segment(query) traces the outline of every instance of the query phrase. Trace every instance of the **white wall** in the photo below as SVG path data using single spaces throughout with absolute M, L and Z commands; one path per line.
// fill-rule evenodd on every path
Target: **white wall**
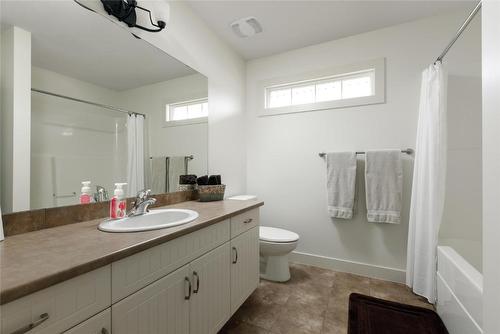
M 499 315 L 500 305 L 500 286 L 499 245 L 500 235 L 499 212 L 500 186 L 500 93 L 500 45 L 498 41 L 500 34 L 500 2 L 493 0 L 485 0 L 482 8 L 483 64 L 483 202 L 483 263 L 484 287 L 483 292 L 484 300 L 483 304 L 484 314 L 484 334 L 495 334 L 500 332 L 500 319 Z
M 103 104 L 112 105 L 116 105 L 119 96 L 117 91 L 87 82 L 52 71 L 43 68 L 32 66 L 32 88 L 39 89 L 63 95 Z
M 249 193 L 255 193 L 267 203 L 262 210 L 262 224 L 287 228 L 300 234 L 301 238 L 297 252 L 322 256 L 311 260 L 332 267 L 395 280 L 404 280 L 412 163 L 405 157 L 403 218 L 401 225 L 383 225 L 367 223 L 365 215 L 364 190 L 360 193 L 357 213 L 353 221 L 332 221 L 327 215 L 325 163 L 316 153 L 323 151 L 335 151 L 415 147 L 415 139 L 421 71 L 434 60 L 461 23 L 466 12 L 430 18 L 296 50 L 278 55 L 250 61 L 247 67 L 248 176 L 247 180 Z M 257 117 L 258 81 L 336 66 L 350 64 L 380 57 L 386 57 L 386 103 L 374 105 L 268 117 Z M 362 169 L 364 164 L 360 161 L 357 168 Z M 300 260 L 312 259 L 301 255 Z M 362 184 L 362 170 L 358 182 Z
M 17 27 L 12 27 L 2 32 L 1 39 L 1 54 L 2 62 L 1 93 L 2 97 L 1 106 L 2 117 L 1 130 L 2 134 L 1 141 L 1 180 L 1 205 L 4 212 L 29 210 L 30 200 L 30 160 L 29 156 L 30 150 L 30 131 L 31 109 L 30 103 L 31 65 L 31 33 Z
M 149 156 L 178 156 L 193 155 L 194 159 L 189 162 L 189 172 L 198 175 L 206 174 L 208 169 L 208 124 L 205 123 L 165 127 L 165 110 L 166 104 L 202 98 L 206 98 L 208 94 L 207 78 L 200 74 L 191 75 L 133 89 L 119 92 L 119 104 L 132 111 L 146 114 L 146 122 L 148 129 L 148 137 Z

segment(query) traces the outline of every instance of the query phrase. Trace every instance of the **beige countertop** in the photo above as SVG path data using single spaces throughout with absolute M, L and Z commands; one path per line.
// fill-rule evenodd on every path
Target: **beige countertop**
M 232 200 L 214 202 L 203 202 L 190 201 L 164 207 L 191 209 L 199 212 L 199 218 L 187 224 L 170 228 L 142 232 L 122 233 L 110 233 L 99 231 L 96 226 L 104 219 L 99 219 L 36 231 L 7 237 L 0 245 L 0 304 L 4 304 L 29 294 L 106 265 L 128 256 L 226 219 L 234 215 L 263 205 L 263 201 L 255 200 L 242 201 Z

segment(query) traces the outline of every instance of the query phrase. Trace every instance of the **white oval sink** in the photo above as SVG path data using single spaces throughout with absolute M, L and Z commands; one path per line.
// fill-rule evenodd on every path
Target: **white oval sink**
M 199 216 L 196 211 L 184 209 L 156 209 L 158 210 L 153 210 L 143 215 L 121 218 L 123 219 L 111 220 L 105 221 L 99 224 L 98 229 L 107 232 L 133 232 L 144 231 L 167 228 L 177 226 L 188 223 L 194 220 Z

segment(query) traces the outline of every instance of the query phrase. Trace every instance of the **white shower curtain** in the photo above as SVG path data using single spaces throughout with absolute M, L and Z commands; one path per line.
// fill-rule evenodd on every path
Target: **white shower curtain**
M 128 184 L 127 191 L 128 196 L 135 196 L 139 190 L 144 189 L 144 116 L 135 114 L 128 115 L 127 124 L 128 153 L 127 162 L 127 180 Z
M 407 285 L 412 288 L 415 293 L 425 297 L 433 304 L 436 300 L 436 279 L 437 247 L 438 234 L 443 212 L 445 191 L 447 141 L 446 126 L 446 80 L 441 62 L 437 62 L 423 71 L 422 78 L 416 146 L 416 153 L 413 178 L 408 243 L 406 281 Z

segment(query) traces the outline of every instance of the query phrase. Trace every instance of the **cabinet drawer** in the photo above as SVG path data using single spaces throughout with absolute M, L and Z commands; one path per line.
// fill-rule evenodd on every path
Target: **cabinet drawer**
M 82 323 L 63 333 L 65 334 L 111 334 L 111 309 L 109 308 L 104 311 L 96 315 Z
M 255 209 L 248 211 L 238 215 L 231 218 L 231 239 L 246 231 L 250 229 L 259 225 L 259 209 Z
M 112 299 L 114 303 L 139 290 L 149 284 L 157 280 L 205 253 L 221 245 L 230 239 L 230 226 L 229 219 L 178 238 L 123 259 L 119 261 L 112 263 Z
M 9 334 L 32 323 L 41 323 L 28 333 L 32 334 L 49 334 L 60 333 L 78 324 L 105 309 L 111 305 L 111 273 L 110 266 L 106 266 L 21 298 L 2 306 L 1 322 L 2 326 L 1 334 Z M 43 314 L 47 314 L 48 318 L 44 321 L 40 321 Z

